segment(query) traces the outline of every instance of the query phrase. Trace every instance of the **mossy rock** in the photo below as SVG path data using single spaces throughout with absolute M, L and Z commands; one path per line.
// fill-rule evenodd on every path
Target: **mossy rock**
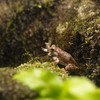
M 22 100 L 23 99 L 24 100 L 28 98 L 31 98 L 29 99 L 34 98 L 37 96 L 37 93 L 36 93 L 30 89 L 19 82 L 17 82 L 17 81 L 12 79 L 13 75 L 17 74 L 16 73 L 16 71 L 10 68 L 4 68 L 6 69 L 2 68 L 4 69 L 0 69 L 0 99 L 3 100 Z
M 99 53 L 100 43 L 100 6 L 100 2 L 98 2 L 98 0 L 67 0 L 46 0 L 47 2 L 44 0 L 39 1 L 35 0 L 16 0 L 14 1 L 9 1 L 7 4 L 5 1 L 0 3 L 1 7 L 0 12 L 0 33 L 1 31 L 0 38 L 0 62 L 1 66 L 9 64 L 15 66 L 28 60 L 30 60 L 30 57 L 40 57 L 40 62 L 41 60 L 41 55 L 42 57 L 46 54 L 40 48 L 44 46 L 44 42 L 48 42 L 49 40 L 53 45 L 53 43 L 64 50 L 72 54 L 72 55 L 83 69 L 84 76 L 85 75 L 89 77 L 92 77 L 93 80 L 96 80 L 97 84 L 100 84 L 97 82 L 100 82 L 98 78 L 100 76 L 99 72 L 100 68 L 97 67 L 100 66 L 100 56 L 99 58 L 100 52 Z M 91 76 L 94 75 L 94 77 Z M 94 70 L 99 70 L 97 71 Z
M 18 71 L 18 72 L 23 71 L 31 70 L 35 68 L 40 68 L 44 70 L 48 70 L 53 72 L 54 73 L 55 73 L 63 79 L 68 78 L 69 73 L 65 73 L 67 72 L 63 69 L 65 68 L 58 68 L 60 67 L 56 65 L 52 62 L 46 62 L 34 61 L 33 64 L 32 61 L 29 62 L 22 64 L 16 68 L 14 69 Z
M 0 4 L 1 7 L 0 12 L 0 33 L 1 31 L 0 38 L 0 64 L 3 65 L 7 66 L 7 64 L 11 64 L 15 65 L 15 62 L 17 65 L 24 62 L 30 58 L 28 54 L 27 56 L 26 53 L 30 53 L 34 55 L 32 56 L 40 56 L 42 51 L 40 47 L 44 45 L 44 41 L 48 40 L 48 38 L 50 35 L 48 32 L 48 27 L 49 26 L 45 27 L 53 16 L 52 13 L 53 8 L 52 8 L 54 5 L 54 1 L 52 0 L 43 0 L 39 1 L 35 0 L 20 0 L 22 1 L 17 0 L 13 1 L 12 0 L 7 3 L 8 2 L 2 1 Z M 18 60 L 19 59 L 21 60 Z
M 68 74 L 66 73 L 64 69 L 61 69 L 56 65 L 52 62 L 46 62 L 42 63 L 38 61 L 32 62 L 34 61 L 32 61 L 22 64 L 19 66 L 15 68 L 0 68 L 0 99 L 3 100 L 21 100 L 32 99 L 38 96 L 38 94 L 32 90 L 28 88 L 28 87 L 13 79 L 12 77 L 17 73 L 24 71 L 32 70 L 36 68 L 44 70 L 47 70 L 57 74 L 59 76 L 63 79 L 64 79 L 68 78 Z

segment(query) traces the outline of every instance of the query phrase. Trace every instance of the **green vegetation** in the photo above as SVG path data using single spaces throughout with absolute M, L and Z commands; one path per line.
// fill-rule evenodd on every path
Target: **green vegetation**
M 37 94 L 33 91 L 27 87 L 20 83 L 15 80 L 12 79 L 13 75 L 17 74 L 16 73 L 16 70 L 15 70 L 11 68 L 0 68 L 0 100 L 22 100 L 29 99 L 30 97 L 30 99 L 34 97 L 36 97 Z
M 0 100 L 28 100 L 32 99 L 53 100 L 98 100 L 100 93 L 100 89 L 95 86 L 100 87 L 100 29 L 100 0 L 0 0 Z M 45 47 L 45 41 L 55 45 L 68 52 L 72 55 L 80 66 L 80 70 L 66 73 L 64 66 L 60 65 L 61 64 L 55 65 L 53 62 L 52 57 L 48 57 L 46 53 L 42 51 L 41 47 Z M 85 78 L 80 76 L 84 76 L 90 79 L 92 82 Z M 76 75 L 81 77 L 72 77 Z
M 29 62 L 22 64 L 16 68 L 14 69 L 19 72 L 22 71 L 33 70 L 35 68 L 40 68 L 46 70 L 48 70 L 55 73 L 63 79 L 68 78 L 68 74 L 70 73 L 66 73 L 66 72 L 63 67 L 62 69 L 60 68 L 58 68 L 60 67 L 56 65 L 52 62 L 45 62 L 41 63 L 40 61 L 35 61 L 35 63 L 34 61 L 32 65 L 32 62 Z
M 18 80 L 20 82 L 27 86 L 31 89 L 37 92 L 40 95 L 34 100 L 99 100 L 100 96 L 100 89 L 95 86 L 91 81 L 84 77 L 72 77 L 69 79 L 63 81 L 63 80 L 59 78 L 56 74 L 52 73 L 52 72 L 41 69 L 33 69 L 35 70 L 30 70 L 22 72 L 19 73 L 14 76 L 13 78 Z

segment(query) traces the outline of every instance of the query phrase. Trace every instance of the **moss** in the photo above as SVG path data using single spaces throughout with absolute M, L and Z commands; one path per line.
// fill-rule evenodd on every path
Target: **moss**
M 30 70 L 36 68 L 41 68 L 45 70 L 49 70 L 55 73 L 60 76 L 60 77 L 64 79 L 67 78 L 68 78 L 68 73 L 66 73 L 66 71 L 62 68 L 63 69 L 59 68 L 60 67 L 56 65 L 52 62 L 45 62 L 41 63 L 40 61 L 36 61 L 32 63 L 30 62 L 29 62 L 22 64 L 16 68 L 15 69 L 15 70 L 20 71 Z
M 22 64 L 19 66 L 15 68 L 0 68 L 0 99 L 5 100 L 21 100 L 34 98 L 38 96 L 38 94 L 31 90 L 26 86 L 25 86 L 19 82 L 13 79 L 12 80 L 13 75 L 22 71 L 26 71 L 31 70 L 35 68 L 40 68 L 44 70 L 48 70 L 55 73 L 61 77 L 63 79 L 69 78 L 68 77 L 68 73 L 66 73 L 64 69 L 61 69 L 56 65 L 52 62 L 43 62 L 43 63 L 39 61 L 33 61 L 32 59 L 32 61 Z
M 99 54 L 100 42 L 99 43 L 100 36 L 100 9 L 99 4 L 96 3 L 96 1 L 89 3 L 90 0 L 83 2 L 83 0 L 76 0 L 72 1 L 66 0 L 43 0 L 39 1 L 35 0 L 25 0 L 19 1 L 20 0 L 17 1 L 9 2 L 9 4 L 2 2 L 0 8 L 1 6 L 0 13 L 0 33 L 1 31 L 0 38 L 0 64 L 9 64 L 13 63 L 14 67 L 16 62 L 18 65 L 30 59 L 30 54 L 31 55 L 33 55 L 31 57 L 39 57 L 39 61 L 41 61 L 41 56 L 47 55 L 40 49 L 44 46 L 44 42 L 48 41 L 55 44 L 59 47 L 72 54 L 72 55 L 82 68 L 82 69 L 86 69 L 88 64 L 88 70 L 83 70 L 84 75 L 83 73 L 82 75 L 90 76 L 99 64 L 100 60 Z M 79 17 L 79 13 L 78 9 L 82 7 L 82 14 L 87 14 L 87 15 L 85 19 L 83 20 Z M 94 12 L 94 14 L 88 17 L 87 10 L 90 11 Z M 88 7 L 86 3 L 88 3 Z M 82 6 L 86 5 L 86 7 Z M 49 61 L 51 60 L 46 60 Z
M 70 37 L 69 35 L 69 44 L 68 42 L 69 47 L 69 51 L 72 52 L 72 55 L 78 58 L 78 63 L 80 63 L 80 67 L 81 65 L 84 70 L 84 67 L 88 69 L 83 71 L 83 72 L 86 76 L 87 73 L 87 76 L 91 77 L 92 80 L 95 80 L 95 83 L 99 85 L 99 81 L 100 81 L 98 77 L 100 76 L 100 74 L 98 74 L 98 72 L 100 70 L 100 68 L 98 68 L 96 67 L 100 65 L 99 61 L 100 62 L 99 58 L 100 60 L 100 57 L 97 55 L 100 55 L 99 52 L 100 45 L 99 44 L 99 40 L 98 40 L 100 35 L 100 31 L 98 27 L 99 22 L 99 18 L 97 14 L 94 19 L 88 19 L 88 18 L 82 21 L 82 19 L 80 22 L 80 20 L 76 22 L 74 22 L 74 26 L 71 28 L 72 32 L 73 33 L 69 33 Z M 93 70 L 99 70 L 98 71 L 95 71 Z M 95 76 L 94 74 L 95 72 Z
M 13 75 L 17 74 L 16 73 L 16 71 L 10 68 L 5 68 L 7 69 L 3 69 L 1 70 L 0 68 L 0 99 L 3 100 L 22 100 L 23 98 L 23 100 L 27 98 L 31 98 L 29 99 L 34 98 L 37 96 L 37 93 L 36 93 L 28 88 L 28 87 L 25 86 L 19 82 L 15 81 L 17 80 L 12 80 Z
M 52 0 L 43 0 L 39 1 L 35 0 L 20 0 L 22 1 L 17 0 L 15 1 L 9 1 L 9 4 L 5 3 L 7 2 L 2 2 L 0 3 L 1 7 L 0 12 L 0 21 L 1 19 L 0 26 L 0 32 L 3 34 L 0 34 L 0 43 L 1 41 L 0 48 L 0 63 L 1 65 L 5 63 L 7 67 L 7 64 L 13 65 L 17 63 L 17 65 L 24 62 L 28 60 L 30 58 L 27 56 L 23 56 L 26 52 L 26 51 L 32 54 L 33 50 L 34 50 L 33 56 L 36 56 L 41 55 L 41 46 L 45 45 L 44 44 L 44 41 L 46 41 L 49 34 L 48 35 L 44 27 L 46 22 L 44 21 L 51 19 L 53 14 L 52 7 L 54 5 L 54 1 Z M 6 10 L 2 8 L 5 7 L 6 9 Z M 43 38 L 47 37 L 46 38 L 46 39 Z M 19 59 L 21 60 L 18 60 Z

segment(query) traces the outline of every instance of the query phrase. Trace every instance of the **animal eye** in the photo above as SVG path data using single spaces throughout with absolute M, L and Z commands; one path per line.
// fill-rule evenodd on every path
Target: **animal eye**
M 54 49 L 51 49 L 52 52 L 54 52 Z

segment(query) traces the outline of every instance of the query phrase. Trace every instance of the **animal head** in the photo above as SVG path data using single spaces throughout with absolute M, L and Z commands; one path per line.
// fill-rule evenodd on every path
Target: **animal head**
M 50 46 L 50 44 L 46 42 L 46 44 L 45 42 L 46 48 L 41 47 L 43 48 L 42 49 L 43 51 L 48 53 L 49 56 L 57 55 L 55 52 L 56 46 L 54 44 Z

